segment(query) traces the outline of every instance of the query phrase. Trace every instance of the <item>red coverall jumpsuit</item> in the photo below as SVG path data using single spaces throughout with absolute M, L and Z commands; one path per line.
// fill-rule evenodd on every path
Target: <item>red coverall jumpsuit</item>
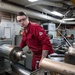
M 26 27 L 23 33 L 22 38 L 20 45 L 21 49 L 22 48 L 27 45 L 29 45 L 27 46 L 31 49 L 29 50 L 32 50 L 33 54 L 32 65 L 32 70 L 35 70 L 36 61 L 40 61 L 42 54 L 42 50 L 49 50 L 49 54 L 53 53 L 52 44 L 51 46 L 50 40 L 45 31 L 40 25 L 30 22 L 27 27 L 27 29 Z

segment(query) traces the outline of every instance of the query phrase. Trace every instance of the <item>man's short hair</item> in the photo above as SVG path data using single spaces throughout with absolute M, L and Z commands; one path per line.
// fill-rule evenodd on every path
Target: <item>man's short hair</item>
M 23 16 L 23 15 L 27 16 L 27 14 L 23 12 L 20 12 L 16 15 L 19 16 Z

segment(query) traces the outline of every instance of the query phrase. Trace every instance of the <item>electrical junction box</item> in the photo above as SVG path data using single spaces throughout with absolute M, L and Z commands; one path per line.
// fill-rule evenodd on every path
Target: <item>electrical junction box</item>
M 53 23 L 44 23 L 43 22 L 42 27 L 47 31 L 48 35 L 53 35 L 53 38 L 56 37 L 56 25 Z

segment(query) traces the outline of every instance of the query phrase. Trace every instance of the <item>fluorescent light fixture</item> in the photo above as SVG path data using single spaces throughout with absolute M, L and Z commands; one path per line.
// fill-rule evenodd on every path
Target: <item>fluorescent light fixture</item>
M 50 12 L 54 15 L 62 17 L 63 15 L 60 13 L 56 11 L 54 11 Z
M 75 18 L 64 18 L 66 19 L 61 19 L 65 21 L 71 20 L 75 20 Z
M 39 0 L 37 0 L 27 0 L 30 2 L 35 2 Z

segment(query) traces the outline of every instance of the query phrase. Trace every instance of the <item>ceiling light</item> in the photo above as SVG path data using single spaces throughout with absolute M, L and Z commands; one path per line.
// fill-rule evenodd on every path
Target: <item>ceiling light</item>
M 75 18 L 64 18 L 66 19 L 61 19 L 66 21 L 71 20 L 75 20 Z
M 29 0 L 27 1 L 34 2 L 39 1 L 37 0 Z
M 58 16 L 62 16 L 60 17 L 64 16 L 60 13 L 56 11 L 54 11 L 50 12 L 54 15 Z

